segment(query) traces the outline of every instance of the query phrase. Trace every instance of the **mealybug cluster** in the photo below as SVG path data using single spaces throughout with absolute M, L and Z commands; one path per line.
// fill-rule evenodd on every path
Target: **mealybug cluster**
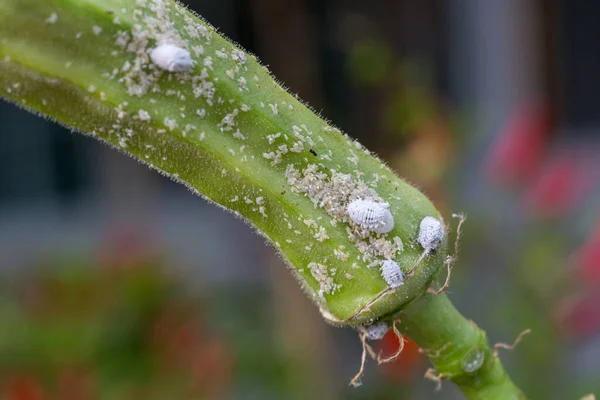
M 368 199 L 357 199 L 350 203 L 347 208 L 347 212 L 351 220 L 355 223 L 363 227 L 378 233 L 389 233 L 394 227 L 394 219 L 389 209 L 389 204 L 387 203 L 378 202 Z

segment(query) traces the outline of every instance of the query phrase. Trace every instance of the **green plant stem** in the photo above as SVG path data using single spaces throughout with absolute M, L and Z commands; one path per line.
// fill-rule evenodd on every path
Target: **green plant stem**
M 144 163 L 247 221 L 278 250 L 309 297 L 316 303 L 326 321 L 337 325 L 358 326 L 393 319 L 400 312 L 404 331 L 427 350 L 438 372 L 459 385 L 470 399 L 500 399 L 523 398 L 491 352 L 482 331 L 459 315 L 444 295 L 422 297 L 443 265 L 447 255 L 445 239 L 437 252 L 424 251 L 417 241 L 420 222 L 426 217 L 442 218 L 425 195 L 397 176 L 378 159 L 287 92 L 252 55 L 244 53 L 208 24 L 172 0 L 0 0 L 0 95 L 10 101 L 98 139 Z M 388 203 L 396 224 L 387 234 L 364 233 L 348 218 L 347 205 L 356 198 Z M 194 62 L 192 70 L 178 73 L 162 70 L 150 60 L 151 50 L 164 41 L 189 50 Z M 379 268 L 385 260 L 394 260 L 405 273 L 417 266 L 400 287 L 391 287 Z M 476 365 L 477 357 L 483 357 L 482 366 Z
M 526 398 L 514 384 L 505 371 L 499 359 L 493 352 L 488 342 L 485 332 L 472 321 L 465 319 L 456 309 L 445 294 L 437 295 L 427 294 L 399 313 L 401 331 L 417 343 L 421 348 L 425 350 L 435 368 L 435 375 L 441 378 L 449 380 L 458 385 L 468 399 L 476 400 L 493 399 L 520 400 Z

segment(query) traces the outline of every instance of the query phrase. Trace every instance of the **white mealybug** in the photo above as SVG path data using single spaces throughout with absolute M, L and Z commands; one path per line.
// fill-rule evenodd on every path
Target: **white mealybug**
M 381 272 L 382 276 L 391 288 L 396 288 L 403 285 L 404 281 L 404 275 L 399 266 L 394 260 L 387 259 L 382 262 L 381 267 Z
M 364 326 L 360 329 L 365 333 L 366 339 L 375 341 L 383 339 L 389 328 L 387 322 L 379 322 L 368 326 Z
M 389 204 L 387 203 L 378 202 L 368 199 L 357 199 L 350 203 L 347 208 L 347 212 L 350 218 L 354 223 L 378 233 L 389 233 L 394 227 L 394 219 L 389 209 Z
M 189 51 L 175 45 L 167 43 L 164 43 L 159 45 L 150 52 L 150 57 L 154 64 L 160 68 L 172 72 L 189 72 L 193 67 L 194 62 Z
M 424 248 L 427 253 L 430 253 L 438 248 L 444 236 L 444 231 L 442 223 L 434 217 L 428 216 L 421 221 L 417 240 L 420 245 Z

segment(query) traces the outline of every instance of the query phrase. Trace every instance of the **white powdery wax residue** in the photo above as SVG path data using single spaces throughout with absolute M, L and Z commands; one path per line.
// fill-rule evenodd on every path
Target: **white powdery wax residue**
M 304 147 L 303 143 L 300 141 L 296 142 L 295 142 L 293 146 L 290 149 L 291 152 L 294 152 L 299 153 L 303 151 Z
M 377 233 L 388 233 L 394 228 L 394 220 L 389 208 L 389 204 L 375 201 L 368 199 L 357 199 L 350 203 L 347 208 L 348 214 L 353 222 Z
M 46 24 L 54 24 L 56 23 L 58 19 L 58 15 L 54 12 L 51 13 L 51 14 L 45 21 Z
M 397 236 L 392 239 L 395 245 L 399 252 L 401 252 L 404 250 L 404 246 L 402 241 L 400 237 Z
M 226 114 L 218 125 L 220 129 L 222 132 L 234 130 L 232 129 L 238 124 L 235 120 L 239 112 L 237 108 L 230 113 Z
M 350 152 L 352 157 L 347 157 L 348 160 L 356 165 L 360 164 L 359 163 L 359 159 L 357 155 L 351 150 L 348 152 Z
M 188 133 L 192 131 L 192 130 L 196 130 L 198 128 L 194 125 L 190 124 L 186 124 L 185 128 L 184 129 L 184 136 Z
M 364 332 L 367 339 L 374 341 L 383 339 L 385 335 L 389 329 L 387 322 L 380 322 L 367 326 L 360 327 L 363 332 Z
M 127 8 L 127 13 L 133 17 L 135 22 L 128 31 L 122 30 L 114 33 L 116 49 L 110 53 L 115 57 L 123 51 L 136 57 L 128 59 L 123 68 L 116 68 L 111 72 L 106 72 L 107 76 L 118 81 L 126 86 L 128 94 L 135 96 L 143 96 L 151 89 L 155 92 L 160 92 L 160 87 L 155 85 L 164 70 L 175 72 L 180 69 L 187 69 L 191 59 L 185 52 L 186 42 L 180 35 L 180 30 L 176 29 L 171 17 L 169 1 L 164 0 L 136 0 L 136 9 Z M 169 47 L 182 49 L 177 53 L 185 55 L 182 57 L 173 53 L 160 56 L 159 49 L 168 49 Z M 95 35 L 104 34 L 100 26 L 92 27 L 92 31 Z M 149 47 L 152 43 L 158 43 L 156 48 Z M 167 59 L 175 59 L 171 64 Z M 153 50 L 155 57 L 150 57 Z M 113 23 L 118 24 L 117 17 Z M 111 32 L 105 34 L 113 36 Z
M 444 236 L 444 230 L 442 225 L 440 221 L 433 217 L 427 215 L 421 222 L 417 240 L 420 245 L 424 248 L 427 253 L 431 252 L 438 248 Z
M 322 242 L 328 239 L 329 239 L 326 229 L 321 226 L 319 226 L 318 231 L 314 236 L 317 241 Z
M 268 143 L 271 144 L 275 142 L 275 140 L 281 136 L 281 133 L 276 133 L 278 134 L 273 134 L 267 135 Z
M 347 261 L 349 258 L 349 253 L 345 252 L 344 251 L 344 247 L 343 245 L 338 248 L 339 249 L 334 249 L 334 254 L 336 258 L 342 261 Z
M 289 150 L 286 145 L 279 145 L 275 152 L 263 153 L 263 157 L 267 159 L 271 160 L 271 165 L 276 165 L 282 162 L 282 157 L 289 152 Z
M 216 56 L 221 59 L 227 59 L 228 57 L 228 56 L 224 51 L 220 50 L 216 50 L 215 53 Z M 223 50 L 225 50 L 224 48 Z
M 402 250 L 402 241 L 398 239 L 389 240 L 372 230 L 355 223 L 350 217 L 347 210 L 349 204 L 358 199 L 370 199 L 379 203 L 385 203 L 374 189 L 368 187 L 365 182 L 352 176 L 334 171 L 323 171 L 315 164 L 310 164 L 302 171 L 297 171 L 291 163 L 286 169 L 286 176 L 288 183 L 294 192 L 301 193 L 311 199 L 315 206 L 324 209 L 332 219 L 329 223 L 348 223 L 346 230 L 349 239 L 355 244 L 356 248 L 361 254 L 362 261 L 367 262 L 371 265 L 379 265 L 386 259 L 394 259 Z
M 192 50 L 196 56 L 202 56 L 204 53 L 204 47 L 201 45 L 194 45 L 196 46 L 192 46 Z
M 237 49 L 234 49 L 232 53 L 232 59 L 237 62 L 241 64 L 244 64 L 246 61 L 246 57 L 245 53 Z
M 142 121 L 148 121 L 151 119 L 150 114 L 146 111 L 142 109 L 141 108 L 138 112 L 139 119 Z
M 234 139 L 235 138 L 241 140 L 246 140 L 246 137 L 241 133 L 239 129 L 233 134 Z
M 264 206 L 260 206 L 259 208 L 259 212 L 264 218 L 268 218 L 268 215 L 267 214 Z
M 237 81 L 239 85 L 242 89 L 247 89 L 247 82 L 245 78 L 243 77 L 239 77 Z
M 176 121 L 167 117 L 165 117 L 164 121 L 164 125 L 171 131 L 172 131 L 179 126 L 178 125 Z
M 403 285 L 404 281 L 404 275 L 401 270 L 399 266 L 395 261 L 391 260 L 384 260 L 381 266 L 381 270 L 382 276 L 391 288 L 396 288 Z
M 336 291 L 338 287 L 334 282 L 332 277 L 329 275 L 329 271 L 326 265 L 314 262 L 310 262 L 307 266 L 312 275 L 319 284 L 320 288 L 319 292 L 322 296 L 323 293 L 330 294 Z
M 188 72 L 192 70 L 194 63 L 188 50 L 182 48 L 172 44 L 165 43 L 154 48 L 150 54 L 151 61 L 160 68 L 172 72 Z

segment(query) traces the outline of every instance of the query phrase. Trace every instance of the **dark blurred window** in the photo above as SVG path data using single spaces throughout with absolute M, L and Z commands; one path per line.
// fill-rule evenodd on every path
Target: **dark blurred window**
M 562 21 L 562 34 L 559 40 L 560 50 L 558 56 L 563 67 L 564 79 L 561 84 L 564 95 L 564 122 L 567 127 L 578 130 L 598 126 L 600 122 L 600 49 L 599 43 L 600 33 L 600 2 L 585 0 L 563 0 L 559 7 L 559 17 Z
M 90 172 L 89 167 L 84 160 L 84 151 L 93 143 L 88 139 L 70 134 L 66 129 L 37 117 L 6 103 L 0 103 L 0 200 L 34 199 L 48 197 L 57 197 L 61 199 L 67 199 L 75 195 L 82 189 L 85 178 Z

